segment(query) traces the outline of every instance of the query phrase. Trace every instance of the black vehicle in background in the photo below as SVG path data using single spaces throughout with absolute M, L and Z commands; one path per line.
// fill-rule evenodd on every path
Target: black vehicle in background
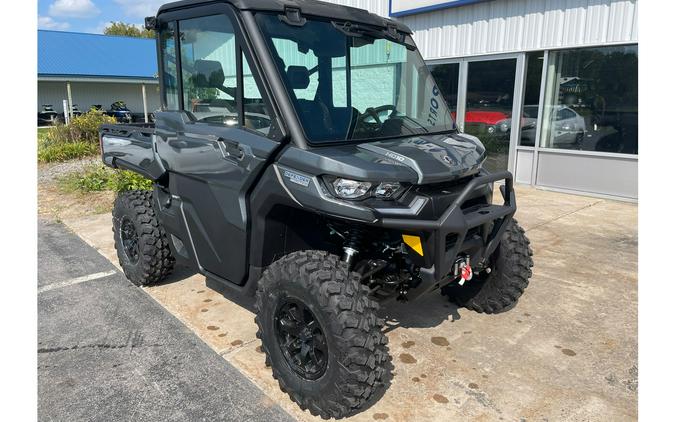
M 41 110 L 37 114 L 37 126 L 52 126 L 63 121 L 62 117 L 59 113 L 55 111 L 53 105 L 49 104 L 43 104 Z
M 132 113 L 131 112 L 124 101 L 117 101 L 112 103 L 109 110 L 105 113 L 115 118 L 118 122 L 123 123 L 132 123 L 133 121 Z
M 161 6 L 157 16 L 146 19 L 146 27 L 158 32 L 162 107 L 153 124 L 104 125 L 99 133 L 104 164 L 134 171 L 154 181 L 154 190 L 122 192 L 115 201 L 112 224 L 116 251 L 125 275 L 137 286 L 163 282 L 178 262 L 205 276 L 208 287 L 255 295 L 256 322 L 265 357 L 281 387 L 301 408 L 327 419 L 346 417 L 364 409 L 384 387 L 391 365 L 378 307 L 383 300 L 409 301 L 428 293 L 441 291 L 457 304 L 479 312 L 496 313 L 511 309 L 528 285 L 533 263 L 528 238 L 513 218 L 516 208 L 513 178 L 509 172 L 489 173 L 482 168 L 487 153 L 479 139 L 457 132 L 449 110 L 405 25 L 358 9 L 315 1 L 235 0 L 224 1 L 188 0 Z M 501 204 L 493 203 L 494 182 L 504 181 L 498 190 Z
M 72 116 L 75 117 L 80 116 L 84 113 L 78 108 L 80 107 L 76 104 L 73 104 L 71 108 L 72 110 Z

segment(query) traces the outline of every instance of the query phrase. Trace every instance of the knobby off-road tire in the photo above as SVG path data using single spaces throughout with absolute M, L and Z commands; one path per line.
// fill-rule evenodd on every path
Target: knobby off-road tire
M 387 340 L 382 331 L 384 321 L 375 316 L 379 305 L 367 297 L 368 289 L 361 284 L 357 273 L 349 272 L 337 256 L 320 251 L 302 251 L 292 253 L 273 263 L 265 272 L 259 282 L 256 300 L 256 322 L 258 326 L 257 337 L 261 339 L 267 365 L 272 367 L 273 377 L 278 380 L 281 389 L 304 410 L 308 409 L 311 414 L 325 418 L 342 418 L 358 412 L 384 386 L 383 379 L 389 370 L 389 354 L 386 346 Z M 279 339 L 280 325 L 280 309 L 286 309 L 288 302 L 295 303 L 301 302 L 314 316 L 320 327 L 328 352 L 324 371 L 313 379 L 309 379 L 292 367 L 283 350 L 283 340 Z M 312 342 L 324 343 L 313 338 Z
M 120 264 L 127 278 L 134 284 L 140 286 L 150 285 L 162 281 L 172 272 L 175 261 L 171 253 L 166 235 L 157 218 L 153 206 L 153 195 L 151 191 L 139 190 L 133 190 L 118 194 L 113 207 L 113 230 L 115 247 Z M 134 235 L 136 240 L 134 249 Z
M 490 314 L 502 312 L 511 308 L 519 299 L 528 285 L 532 273 L 533 261 L 530 243 L 523 230 L 515 219 L 510 222 L 505 231 L 502 239 L 491 259 L 491 267 L 492 271 L 488 274 L 484 272 L 468 281 L 462 286 L 456 283 L 447 286 L 441 291 L 455 304 L 477 312 Z

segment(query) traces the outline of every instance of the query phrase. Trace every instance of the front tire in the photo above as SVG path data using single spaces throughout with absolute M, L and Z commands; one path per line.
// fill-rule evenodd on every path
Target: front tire
M 278 380 L 281 389 L 304 410 L 308 409 L 311 414 L 325 418 L 341 418 L 357 413 L 383 386 L 383 378 L 389 358 L 386 346 L 387 340 L 382 331 L 383 321 L 376 316 L 378 304 L 367 297 L 368 289 L 360 283 L 358 274 L 349 271 L 337 256 L 321 251 L 302 251 L 289 254 L 268 267 L 259 282 L 256 300 L 256 321 L 267 364 L 271 366 L 274 378 Z
M 502 312 L 512 308 L 517 302 L 528 285 L 532 273 L 531 269 L 533 266 L 532 251 L 529 240 L 526 236 L 524 231 L 518 224 L 516 220 L 512 220 L 508 224 L 501 241 L 490 260 L 492 271 L 488 274 L 484 272 L 468 281 L 462 286 L 455 282 L 443 288 L 442 293 L 450 298 L 450 301 L 462 307 L 481 313 L 493 314 Z
M 170 250 L 166 235 L 157 218 L 152 204 L 153 196 L 152 191 L 138 190 L 133 190 L 121 193 L 116 198 L 113 209 L 113 229 L 115 246 L 120 264 L 127 278 L 135 285 L 144 286 L 161 282 L 172 272 L 175 261 Z

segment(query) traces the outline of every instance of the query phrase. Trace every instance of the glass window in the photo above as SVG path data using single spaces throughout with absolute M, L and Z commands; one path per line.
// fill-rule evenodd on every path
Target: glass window
M 537 128 L 537 121 L 539 112 L 539 108 L 544 52 L 535 52 L 533 53 L 528 53 L 526 57 L 527 62 L 526 77 L 524 89 L 524 101 L 520 132 L 519 145 L 534 147 Z
M 479 137 L 486 148 L 487 152 L 485 167 L 490 171 L 506 170 L 508 165 L 508 155 L 510 142 L 511 124 L 516 67 L 517 59 L 502 59 L 496 60 L 469 62 L 468 67 L 466 110 L 464 120 L 464 132 Z
M 546 86 L 546 94 L 542 133 L 542 147 L 631 154 L 638 154 L 638 55 L 637 46 L 624 46 L 588 48 L 550 52 Z
M 275 58 L 280 75 L 288 91 L 308 140 L 313 143 L 324 143 L 368 139 L 400 137 L 454 130 L 454 122 L 440 92 L 419 53 L 413 46 L 409 35 L 396 39 L 384 31 L 354 25 L 341 28 L 326 21 L 308 20 L 304 26 L 291 26 L 280 21 L 278 16 L 259 13 L 256 18 Z
M 263 100 L 262 95 L 250 68 L 246 58 L 242 53 L 243 83 L 244 121 L 244 127 L 256 130 L 268 136 L 271 124 L 271 117 Z
M 165 104 L 168 110 L 179 110 L 179 96 L 177 86 L 176 48 L 175 47 L 175 22 L 170 22 L 160 31 L 160 45 L 162 57 L 162 64 L 163 68 Z
M 459 80 L 459 63 L 451 63 L 449 64 L 429 65 L 429 68 L 452 114 L 453 118 L 456 118 L 456 111 Z
M 184 109 L 192 113 L 199 122 L 219 123 L 231 126 L 240 124 L 236 96 L 237 81 L 236 72 L 236 50 L 234 30 L 229 18 L 223 14 L 179 21 L 181 65 L 184 105 Z
M 276 51 L 279 52 L 279 64 L 285 73 L 291 73 L 298 74 L 297 69 L 309 69 L 307 84 L 295 84 L 292 88 L 293 94 L 297 100 L 314 100 L 317 92 L 318 84 L 318 60 L 313 51 L 299 47 L 297 42 L 289 39 L 277 38 L 273 38 L 272 41 Z

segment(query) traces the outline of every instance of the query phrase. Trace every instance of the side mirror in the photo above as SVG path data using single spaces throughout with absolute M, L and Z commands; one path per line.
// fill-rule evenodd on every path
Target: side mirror
M 290 86 L 290 88 L 294 90 L 301 89 L 306 89 L 309 85 L 310 79 L 310 75 L 309 71 L 306 67 L 302 66 L 288 66 L 287 71 L 286 71 Z

